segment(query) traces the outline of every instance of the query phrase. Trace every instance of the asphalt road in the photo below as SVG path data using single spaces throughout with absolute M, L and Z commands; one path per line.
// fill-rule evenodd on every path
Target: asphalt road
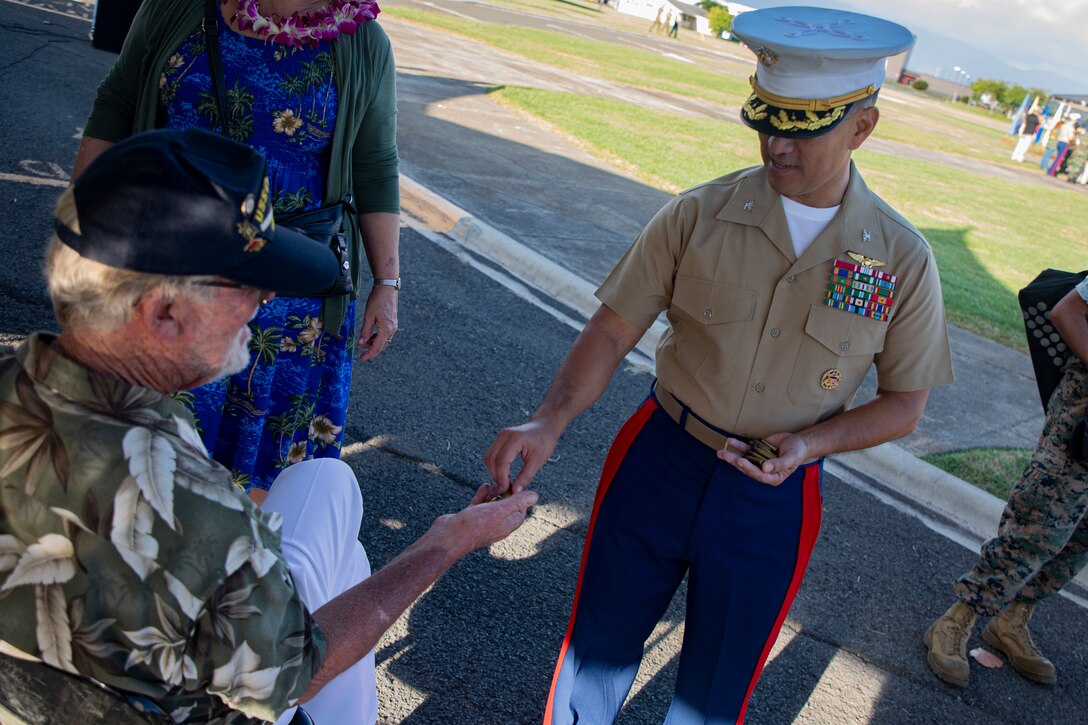
M 1081 723 L 1088 708 L 1088 665 L 1082 648 L 1088 613 L 1061 597 L 1046 603 L 1033 622 L 1037 641 L 1057 662 L 1060 681 L 1053 689 L 1031 685 L 1010 670 L 974 669 L 971 687 L 961 692 L 940 684 L 926 669 L 920 638 L 925 627 L 950 601 L 949 582 L 971 564 L 972 554 L 914 520 L 829 476 L 824 481 L 824 528 L 806 580 L 751 703 L 748 723 L 828 722 L 920 723 Z M 404 278 L 400 334 L 386 355 L 356 370 L 345 459 L 359 472 L 366 508 L 361 537 L 378 567 L 425 529 L 435 516 L 463 505 L 485 473 L 479 458 L 499 427 L 522 420 L 533 409 L 575 333 L 572 327 L 408 227 L 402 237 Z M 377 650 L 382 723 L 531 723 L 539 718 L 566 619 L 597 473 L 612 435 L 646 393 L 650 380 L 645 370 L 622 368 L 602 401 L 572 425 L 536 485 L 542 499 L 527 523 L 511 539 L 461 562 L 392 629 Z M 0 1 L 0 100 L 10 123 L 0 153 L 0 232 L 4 265 L 0 265 L 0 335 L 10 340 L 54 324 L 40 281 L 41 249 L 50 229 L 49 210 L 67 173 L 95 87 L 112 59 L 86 43 L 87 22 Z M 646 663 L 620 723 L 660 723 L 667 707 L 682 629 L 682 607 L 678 599 L 649 643 Z

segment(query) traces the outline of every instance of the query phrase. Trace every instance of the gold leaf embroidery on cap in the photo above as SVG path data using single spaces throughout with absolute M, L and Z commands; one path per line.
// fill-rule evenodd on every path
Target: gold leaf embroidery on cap
M 745 116 L 753 121 L 759 121 L 767 118 L 767 105 L 764 103 L 759 103 L 757 97 L 750 97 L 743 109 Z
M 844 115 L 845 106 L 835 107 L 827 116 L 812 121 L 809 113 L 802 117 L 791 118 L 785 110 L 779 110 L 778 114 L 770 116 L 769 121 L 776 129 L 784 131 L 795 130 L 815 130 L 833 124 Z

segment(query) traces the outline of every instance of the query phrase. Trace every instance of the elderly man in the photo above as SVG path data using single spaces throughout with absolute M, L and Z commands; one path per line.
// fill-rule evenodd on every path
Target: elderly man
M 600 396 L 619 363 L 663 310 L 671 325 L 657 346 L 657 387 L 619 433 L 604 466 L 590 522 L 582 568 L 544 719 L 549 723 L 611 722 L 630 690 L 646 641 L 686 573 L 689 582 L 685 636 L 668 724 L 741 721 L 748 699 L 803 576 L 820 527 L 822 459 L 835 452 L 872 446 L 910 433 L 922 414 L 930 387 L 952 382 L 950 358 L 938 273 L 930 248 L 919 232 L 868 190 L 850 159 L 879 121 L 874 97 L 884 78 L 885 58 L 911 48 L 913 36 L 901 26 L 855 13 L 799 7 L 752 11 L 737 16 L 732 29 L 759 58 L 751 96 L 741 109 L 742 121 L 757 131 L 763 163 L 685 191 L 660 210 L 596 293 L 603 304 L 581 332 L 530 422 L 501 432 L 484 459 L 500 490 L 511 487 L 510 466 L 519 455 L 525 462 L 512 487 L 521 491 L 551 455 L 565 426 Z M 851 409 L 852 398 L 874 360 L 880 377 L 876 398 Z
M 95 679 L 179 722 L 289 721 L 300 702 L 317 723 L 376 722 L 373 648 L 379 637 L 411 603 L 462 555 L 503 538 L 519 526 L 536 495 L 522 495 L 484 504 L 490 486 L 483 485 L 466 510 L 438 518 L 424 535 L 373 576 L 358 537 L 362 506 L 358 484 L 347 465 L 327 458 L 290 467 L 260 510 L 232 485 L 230 473 L 208 457 L 186 408 L 168 396 L 236 371 L 247 361 L 248 322 L 273 292 L 304 293 L 327 286 L 337 274 L 332 253 L 273 222 L 263 158 L 247 147 L 200 130 L 152 132 L 134 137 L 103 153 L 60 199 L 46 265 L 48 286 L 62 330 L 58 336 L 38 332 L 17 349 L 0 352 L 0 598 L 0 650 Z

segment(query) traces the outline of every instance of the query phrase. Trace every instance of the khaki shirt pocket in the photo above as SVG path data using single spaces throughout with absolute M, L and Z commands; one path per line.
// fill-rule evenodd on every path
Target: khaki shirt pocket
M 725 383 L 732 377 L 747 325 L 754 315 L 757 297 L 756 292 L 739 287 L 677 274 L 668 317 L 673 330 L 676 358 L 683 368 L 691 375 L 709 383 Z
M 791 402 L 798 406 L 821 409 L 821 414 L 839 408 L 851 398 L 863 380 L 876 354 L 882 351 L 888 324 L 821 304 L 811 306 L 804 333 L 788 388 L 788 395 Z M 826 376 L 833 377 L 833 371 L 838 371 L 838 383 L 829 389 L 822 384 Z

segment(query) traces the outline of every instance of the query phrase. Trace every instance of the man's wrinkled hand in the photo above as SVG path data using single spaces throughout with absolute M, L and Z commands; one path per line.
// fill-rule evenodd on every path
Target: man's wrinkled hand
M 482 484 L 477 490 L 469 505 L 456 514 L 448 514 L 438 517 L 428 532 L 429 536 L 444 537 L 450 544 L 450 549 L 462 555 L 488 546 L 507 537 L 525 521 L 529 508 L 537 502 L 538 494 L 533 491 L 522 491 L 498 500 L 492 500 L 493 488 L 491 484 Z

